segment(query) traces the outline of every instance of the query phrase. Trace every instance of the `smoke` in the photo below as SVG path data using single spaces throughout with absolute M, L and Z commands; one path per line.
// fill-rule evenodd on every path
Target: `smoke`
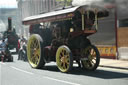
M 117 12 L 118 18 L 123 19 L 124 18 L 128 18 L 127 14 L 128 16 L 128 9 L 127 11 L 128 5 L 128 0 L 73 0 L 72 3 L 73 6 L 87 5 L 90 5 L 88 6 L 94 5 L 107 8 L 110 9 L 114 9 L 115 11 L 115 7 Z
M 115 3 L 114 3 L 116 7 L 117 14 L 119 19 L 126 19 L 127 18 L 128 20 L 128 15 L 127 17 L 128 13 L 128 0 L 115 0 Z
M 86 5 L 89 7 L 95 7 L 100 8 L 98 7 L 105 8 L 108 6 L 111 6 L 111 3 L 105 2 L 103 1 L 105 0 L 73 0 L 72 3 L 73 6 L 77 6 Z
M 88 5 L 93 5 L 104 6 L 105 7 L 107 5 L 111 5 L 115 6 L 120 9 L 126 9 L 128 6 L 128 0 L 107 0 L 109 1 L 105 0 L 73 0 L 72 3 L 73 6 Z
M 128 0 L 116 0 L 115 5 L 116 3 L 116 6 L 120 9 L 124 9 L 128 8 Z M 127 10 L 126 9 L 126 11 L 127 11 Z
M 86 5 L 90 5 L 94 3 L 99 3 L 103 1 L 104 0 L 73 0 L 72 3 L 73 6 Z
M 6 29 L 6 27 L 2 20 L 0 18 L 0 32 L 7 30 Z

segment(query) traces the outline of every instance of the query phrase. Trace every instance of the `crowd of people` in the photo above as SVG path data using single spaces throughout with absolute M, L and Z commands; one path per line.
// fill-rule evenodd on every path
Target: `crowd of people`
M 3 37 L 0 43 L 0 60 L 2 60 L 3 56 L 8 55 L 7 54 L 9 51 L 10 55 L 11 56 L 12 56 L 10 51 L 9 46 L 8 37 L 3 36 Z M 21 38 L 18 38 L 18 45 L 17 43 L 18 47 L 17 45 L 18 49 L 18 53 L 17 51 L 18 55 L 23 48 L 23 46 L 27 44 L 27 39 L 24 38 L 24 36 L 21 36 Z M 20 59 L 20 57 L 17 58 Z M 7 57 L 8 56 L 6 56 L 6 57 Z

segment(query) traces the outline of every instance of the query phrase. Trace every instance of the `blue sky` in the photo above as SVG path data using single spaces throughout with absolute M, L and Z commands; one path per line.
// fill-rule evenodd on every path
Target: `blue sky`
M 0 8 L 17 8 L 17 4 L 16 0 L 0 0 Z

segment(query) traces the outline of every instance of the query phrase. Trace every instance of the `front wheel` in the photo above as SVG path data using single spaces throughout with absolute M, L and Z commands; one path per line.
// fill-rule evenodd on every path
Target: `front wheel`
M 81 55 L 85 57 L 85 59 L 81 60 L 83 68 L 87 70 L 92 71 L 96 70 L 96 69 L 99 65 L 100 59 L 100 55 L 98 50 L 94 45 L 90 45 L 88 46 L 84 49 L 82 49 L 81 54 Z
M 63 45 L 64 46 L 60 46 L 58 49 L 56 53 L 56 61 L 58 68 L 61 72 L 68 72 L 72 69 L 73 63 L 73 59 L 72 54 L 70 50 L 67 46 Z
M 27 46 L 27 53 L 28 61 L 32 68 L 38 68 L 36 69 L 41 68 L 45 65 L 45 64 L 43 56 L 43 40 L 40 35 L 36 34 L 35 34 L 31 35 L 31 37 L 29 39 Z

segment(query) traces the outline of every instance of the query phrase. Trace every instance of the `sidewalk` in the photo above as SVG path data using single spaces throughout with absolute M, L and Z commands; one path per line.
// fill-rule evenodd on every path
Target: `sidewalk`
M 120 69 L 128 70 L 128 60 L 119 60 L 111 59 L 107 59 L 101 58 L 100 62 L 100 66 L 103 67 L 113 68 Z

